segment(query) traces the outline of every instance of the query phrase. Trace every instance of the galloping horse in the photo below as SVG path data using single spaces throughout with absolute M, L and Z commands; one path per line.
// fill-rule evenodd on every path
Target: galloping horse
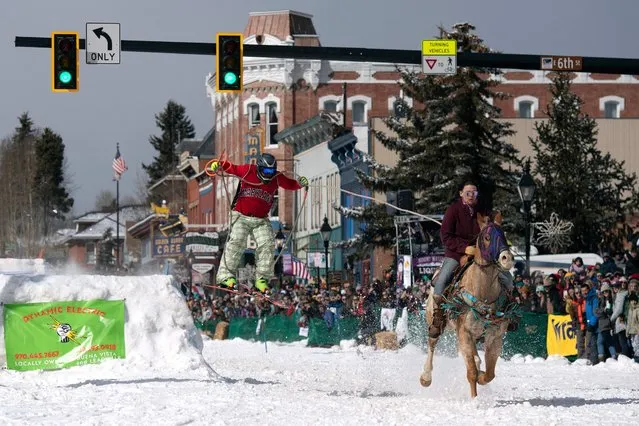
M 498 279 L 499 273 L 503 270 L 510 270 L 513 265 L 513 258 L 503 231 L 500 227 L 502 217 L 498 214 L 493 220 L 478 214 L 478 220 L 481 228 L 475 247 L 474 259 L 464 272 L 460 280 L 456 277 L 445 297 L 449 325 L 454 325 L 456 331 L 459 351 L 462 353 L 466 366 L 471 395 L 474 399 L 477 395 L 477 383 L 484 386 L 495 378 L 495 367 L 502 350 L 502 338 L 508 327 L 509 317 L 515 310 L 517 305 L 511 304 L 507 307 L 508 299 Z M 420 381 L 421 385 L 427 387 L 432 381 L 433 358 L 438 338 L 429 338 L 429 352 Z M 477 352 L 476 343 L 482 338 L 484 339 L 486 371 L 481 371 L 481 360 Z M 426 316 L 428 323 L 432 323 L 434 304 L 432 293 L 427 302 Z

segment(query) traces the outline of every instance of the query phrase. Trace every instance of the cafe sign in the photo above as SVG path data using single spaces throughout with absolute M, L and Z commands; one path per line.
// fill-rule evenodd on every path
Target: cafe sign
M 152 242 L 152 249 L 153 257 L 175 257 L 183 254 L 183 250 L 184 236 L 171 236 L 173 237 L 155 236 Z

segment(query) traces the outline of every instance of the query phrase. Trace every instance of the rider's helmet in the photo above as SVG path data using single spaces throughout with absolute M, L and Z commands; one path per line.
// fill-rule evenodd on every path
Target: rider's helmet
M 268 153 L 264 153 L 258 158 L 257 163 L 257 170 L 258 176 L 263 182 L 267 182 L 273 179 L 277 173 L 277 162 L 274 156 Z

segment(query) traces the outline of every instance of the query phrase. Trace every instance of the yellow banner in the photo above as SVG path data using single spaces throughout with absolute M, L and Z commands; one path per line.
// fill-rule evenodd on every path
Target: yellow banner
M 570 315 L 548 315 L 547 338 L 547 351 L 548 355 L 555 355 L 568 356 L 577 355 L 576 338 L 576 331 L 573 329 L 572 322 Z

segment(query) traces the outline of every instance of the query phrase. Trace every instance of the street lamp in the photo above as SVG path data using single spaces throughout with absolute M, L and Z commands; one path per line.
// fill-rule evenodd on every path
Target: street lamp
M 524 167 L 524 172 L 518 184 L 518 191 L 523 204 L 525 223 L 525 246 L 526 264 L 525 273 L 527 277 L 530 277 L 530 213 L 532 201 L 534 197 L 536 186 L 533 178 L 530 174 L 530 159 L 528 159 Z
M 283 264 L 283 262 L 280 255 L 284 246 L 284 243 L 286 239 L 285 235 L 283 234 L 281 226 L 280 226 L 279 230 L 275 236 L 277 250 L 278 254 L 279 274 L 279 282 L 280 290 L 282 287 Z
M 327 289 L 328 287 L 328 254 L 329 242 L 332 230 L 331 226 L 329 224 L 326 215 L 323 220 L 323 223 L 320 229 L 321 234 L 323 239 L 325 252 L 325 263 L 326 279 Z

